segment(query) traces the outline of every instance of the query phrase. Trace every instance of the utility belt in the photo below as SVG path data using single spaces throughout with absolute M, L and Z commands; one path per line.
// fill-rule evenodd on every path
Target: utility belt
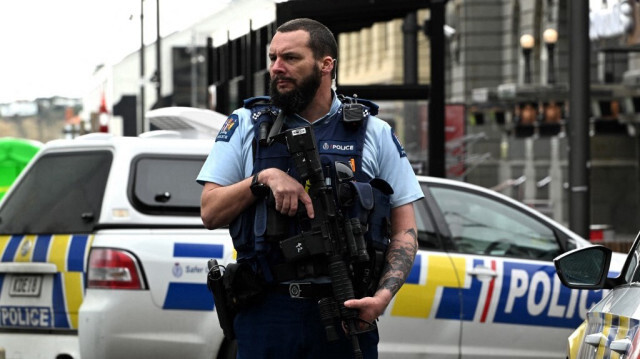
M 298 262 L 296 263 L 285 263 L 272 265 L 270 269 L 273 275 L 275 284 L 276 283 L 295 281 L 304 281 L 305 279 L 323 277 L 329 274 L 326 262 L 317 259 L 315 260 Z
M 237 313 L 262 301 L 266 293 L 276 293 L 290 296 L 292 298 L 305 298 L 318 299 L 332 296 L 332 287 L 330 283 L 293 282 L 287 283 L 275 283 L 267 284 L 263 277 L 255 272 L 248 262 L 230 263 L 226 266 L 219 265 L 216 260 L 212 258 L 209 262 L 209 271 L 207 279 L 207 286 L 212 293 L 219 322 L 225 337 L 230 340 L 236 339 L 233 324 Z M 284 270 L 285 266 L 281 266 L 282 273 L 294 273 L 289 270 Z
M 274 292 L 279 294 L 286 295 L 292 298 L 311 299 L 316 299 L 316 300 L 327 297 L 331 297 L 333 295 L 332 290 L 331 283 L 321 283 L 299 282 L 294 282 L 290 283 L 279 283 L 269 287 L 268 291 Z

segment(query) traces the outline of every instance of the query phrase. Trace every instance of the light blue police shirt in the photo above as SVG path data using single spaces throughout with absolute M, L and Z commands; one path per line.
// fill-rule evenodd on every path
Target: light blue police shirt
M 403 149 L 388 123 L 374 116 L 369 116 L 366 129 L 363 153 L 363 171 L 372 178 L 381 178 L 388 182 L 394 190 L 391 200 L 392 207 L 396 207 L 413 202 L 423 197 L 423 193 Z M 253 168 L 252 143 L 254 135 L 250 109 L 241 108 L 234 111 L 227 121 L 218 135 L 210 153 L 197 178 L 198 183 L 212 182 L 224 186 L 231 185 L 251 176 Z M 334 93 L 332 105 L 328 114 L 311 125 L 317 125 L 330 120 L 331 116 L 337 112 L 342 104 Z M 310 125 L 308 121 L 297 115 L 286 117 L 286 124 L 291 127 L 300 127 Z

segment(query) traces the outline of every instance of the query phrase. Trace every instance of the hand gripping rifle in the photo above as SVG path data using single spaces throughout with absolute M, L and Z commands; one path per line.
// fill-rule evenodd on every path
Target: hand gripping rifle
M 331 281 L 333 298 L 322 298 L 319 302 L 321 318 L 329 341 L 338 339 L 334 324 L 335 319 L 340 319 L 345 325 L 347 334 L 351 340 L 355 358 L 363 358 L 359 344 L 357 334 L 374 329 L 376 325 L 370 325 L 364 330 L 358 330 L 359 319 L 357 310 L 344 307 L 344 301 L 356 298 L 349 268 L 352 262 L 367 262 L 369 258 L 359 221 L 344 218 L 338 210 L 333 187 L 327 183 L 316 146 L 316 139 L 311 127 L 306 126 L 285 131 L 275 136 L 274 140 L 285 143 L 294 161 L 297 172 L 303 182 L 309 185 L 308 193 L 312 199 L 315 215 L 314 219 L 309 219 L 302 205 L 298 215 L 301 221 L 309 221 L 308 230 L 302 230 L 300 234 L 281 241 L 280 246 L 287 261 L 295 261 L 324 253 L 328 261 L 328 270 Z M 342 177 L 342 182 L 352 181 L 353 174 L 348 166 L 337 161 L 338 177 Z M 347 171 L 351 175 L 344 175 Z

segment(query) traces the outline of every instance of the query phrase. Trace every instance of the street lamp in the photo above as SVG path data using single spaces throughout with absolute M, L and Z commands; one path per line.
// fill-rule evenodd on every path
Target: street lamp
M 530 58 L 531 52 L 535 44 L 535 40 L 533 36 L 529 34 L 525 34 L 520 37 L 520 45 L 521 45 L 525 62 L 524 76 L 524 80 L 525 84 L 531 83 L 531 79 Z
M 548 81 L 547 79 L 548 84 L 555 84 L 554 58 L 554 47 L 557 42 L 558 38 L 558 34 L 556 30 L 552 28 L 548 28 L 543 33 L 543 38 L 548 50 Z

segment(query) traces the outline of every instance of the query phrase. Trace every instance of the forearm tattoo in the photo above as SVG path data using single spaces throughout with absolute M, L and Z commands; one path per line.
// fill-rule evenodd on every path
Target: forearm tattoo
M 380 281 L 379 289 L 387 289 L 391 291 L 392 295 L 396 294 L 405 281 L 412 268 L 414 259 L 417 251 L 417 235 L 414 227 L 404 231 L 400 236 L 409 236 L 413 239 L 410 241 L 396 239 L 392 239 L 387 251 L 385 267 L 384 267 Z

